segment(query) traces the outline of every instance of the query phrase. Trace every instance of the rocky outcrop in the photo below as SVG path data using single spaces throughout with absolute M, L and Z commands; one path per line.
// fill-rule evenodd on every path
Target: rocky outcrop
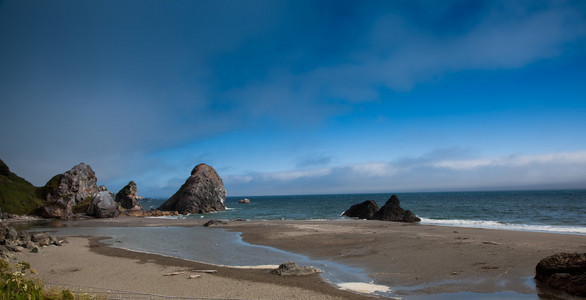
M 212 167 L 205 164 L 199 164 L 192 170 L 191 175 L 175 194 L 159 207 L 160 210 L 167 211 L 177 211 L 182 214 L 191 213 L 199 214 L 217 211 L 225 209 L 225 204 L 226 192 L 224 188 L 223 181 L 217 173 Z
M 390 199 L 386 202 L 384 206 L 377 211 L 374 215 L 372 219 L 387 221 L 406 222 L 412 223 L 421 221 L 421 219 L 417 217 L 409 210 L 405 210 L 399 206 L 399 199 L 396 195 L 392 195 Z
M 0 258 L 9 259 L 14 253 L 27 251 L 35 252 L 39 252 L 42 247 L 52 245 L 61 246 L 63 242 L 45 233 L 39 232 L 30 233 L 25 231 L 19 232 L 12 227 L 8 226 L 5 222 L 0 222 Z
M 242 198 L 244 199 L 240 199 L 239 202 L 241 204 L 249 204 L 252 202 L 247 198 Z
M 560 289 L 570 294 L 583 297 L 586 297 L 586 253 L 558 253 L 543 259 L 536 265 L 536 274 L 535 279 L 544 283 L 548 286 L 555 289 Z
M 127 185 L 120 190 L 116 195 L 115 201 L 120 203 L 121 207 L 125 209 L 141 209 L 139 205 L 137 191 L 137 186 L 134 181 L 130 181 Z
M 382 208 L 378 209 L 377 202 L 370 200 L 352 206 L 342 214 L 343 216 L 354 217 L 362 219 L 404 222 L 408 222 L 412 223 L 421 221 L 422 220 L 409 210 L 405 210 L 399 206 L 399 196 L 392 195 Z
M 374 215 L 379 209 L 379 208 L 376 202 L 372 200 L 368 200 L 361 203 L 353 205 L 346 211 L 342 215 L 344 216 L 353 217 L 361 219 L 372 219 Z
M 116 217 L 119 213 L 118 205 L 114 199 L 114 194 L 108 191 L 100 191 L 94 198 L 91 202 L 87 210 L 87 215 L 92 216 L 99 218 L 111 218 Z
M 291 261 L 280 265 L 278 268 L 271 271 L 271 274 L 279 275 L 284 276 L 290 276 L 309 275 L 319 273 L 321 273 L 321 270 L 311 266 L 299 266 L 294 262 Z
M 83 163 L 80 163 L 67 172 L 55 176 L 43 187 L 40 190 L 45 203 L 40 210 L 41 216 L 48 218 L 69 218 L 72 214 L 72 206 L 80 203 L 94 197 L 98 193 L 97 178 L 91 167 Z

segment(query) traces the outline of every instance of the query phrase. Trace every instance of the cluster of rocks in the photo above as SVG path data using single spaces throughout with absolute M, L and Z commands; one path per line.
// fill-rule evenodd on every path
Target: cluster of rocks
M 551 288 L 562 290 L 570 294 L 582 297 L 586 297 L 586 253 L 558 253 L 541 260 L 536 267 L 536 274 L 535 279 L 545 284 Z
M 18 231 L 4 222 L 0 222 L 0 257 L 3 259 L 9 259 L 13 253 L 22 252 L 26 250 L 36 253 L 38 253 L 42 247 L 51 246 L 49 245 L 61 246 L 64 241 L 61 241 L 51 235 L 41 232 L 35 233 L 31 233 L 24 231 Z
M 106 186 L 97 187 L 97 178 L 94 172 L 90 166 L 83 163 L 80 163 L 65 173 L 54 176 L 45 186 L 41 188 L 41 193 L 45 203 L 39 210 L 40 215 L 46 218 L 51 218 L 68 219 L 74 216 L 74 207 L 81 207 L 87 215 L 99 218 L 109 218 L 118 216 L 122 212 L 129 210 L 134 210 L 143 211 L 138 203 L 137 187 L 135 182 L 131 181 L 116 194 L 107 190 Z
M 404 210 L 400 205 L 398 196 L 392 195 L 387 201 L 383 207 L 380 210 L 376 202 L 372 200 L 368 200 L 358 204 L 353 205 L 346 211 L 342 214 L 343 216 L 359 218 L 360 219 L 405 222 L 413 223 L 422 221 L 414 213 L 409 210 Z
M 206 164 L 199 164 L 192 170 L 191 175 L 176 193 L 158 208 L 162 211 L 177 211 L 181 214 L 187 214 L 189 213 L 200 214 L 223 210 L 225 209 L 226 190 L 224 188 L 223 181 L 217 173 L 214 168 Z

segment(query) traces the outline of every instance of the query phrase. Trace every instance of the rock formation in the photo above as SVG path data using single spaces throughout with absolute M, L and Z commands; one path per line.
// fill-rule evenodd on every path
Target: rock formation
M 109 218 L 116 217 L 119 212 L 118 206 L 114 198 L 114 194 L 108 191 L 100 191 L 94 198 L 91 202 L 87 210 L 87 215 L 92 216 L 99 218 Z
M 72 206 L 93 198 L 98 193 L 97 178 L 91 167 L 81 162 L 65 173 L 54 176 L 45 186 L 40 189 L 45 202 L 40 211 L 41 216 L 49 218 L 69 218 L 72 214 Z
M 240 199 L 239 202 L 241 204 L 249 204 L 252 202 L 247 198 L 242 198 L 244 199 Z
M 280 265 L 278 268 L 271 271 L 271 274 L 279 275 L 283 276 L 304 275 L 309 275 L 319 273 L 321 273 L 321 270 L 311 266 L 299 266 L 294 262 L 291 261 Z
M 387 221 L 408 222 L 412 223 L 421 221 L 421 219 L 417 217 L 409 210 L 405 210 L 400 207 L 398 198 L 396 195 L 392 195 L 390 199 L 386 202 L 384 206 L 374 214 L 373 219 Z
M 131 181 L 116 194 L 115 201 L 120 203 L 121 207 L 125 209 L 141 209 L 138 202 L 137 187 L 136 183 L 133 181 Z
M 558 253 L 543 259 L 536 265 L 536 274 L 535 279 L 540 281 L 552 288 L 556 289 L 560 289 L 570 294 L 583 297 L 586 297 L 586 253 Z
M 40 232 L 30 233 L 23 231 L 19 232 L 12 227 L 8 226 L 5 222 L 0 222 L 0 258 L 8 259 L 16 252 L 22 252 L 26 250 L 33 252 L 39 252 L 41 248 L 50 245 L 61 246 L 63 242 L 45 233 Z
M 396 195 L 392 195 L 382 208 L 378 209 L 378 206 L 376 202 L 372 200 L 368 200 L 364 202 L 352 206 L 342 214 L 343 216 L 354 217 L 362 219 L 375 220 L 406 222 L 421 222 L 420 218 L 416 217 L 410 210 L 405 210 L 400 207 L 398 198 Z
M 372 219 L 374 215 L 379 209 L 379 208 L 376 202 L 372 200 L 368 200 L 361 203 L 353 205 L 346 211 L 342 214 L 343 216 L 354 217 L 361 219 Z
M 191 175 L 175 194 L 159 207 L 160 210 L 167 211 L 177 211 L 182 214 L 193 213 L 201 214 L 225 209 L 225 203 L 226 193 L 222 180 L 217 173 L 212 167 L 205 164 L 199 164 L 192 170 Z

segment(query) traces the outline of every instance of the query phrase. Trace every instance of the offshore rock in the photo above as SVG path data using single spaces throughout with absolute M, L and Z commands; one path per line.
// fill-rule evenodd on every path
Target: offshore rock
M 375 220 L 402 222 L 419 222 L 422 220 L 409 210 L 405 210 L 399 206 L 399 198 L 395 195 L 392 195 L 382 208 L 379 209 L 377 204 L 374 200 L 369 200 L 352 206 L 342 214 L 343 216 L 354 217 L 362 219 Z
M 353 205 L 346 211 L 342 214 L 343 216 L 359 218 L 360 219 L 372 219 L 374 215 L 379 209 L 379 208 L 376 202 L 372 200 L 368 200 L 361 203 Z
M 40 189 L 45 202 L 40 211 L 41 216 L 49 218 L 67 218 L 71 217 L 72 213 L 71 209 L 73 205 L 78 204 L 89 198 L 93 198 L 98 193 L 97 178 L 95 173 L 90 166 L 83 163 L 80 163 L 65 173 L 54 176 L 45 186 Z
M 290 276 L 309 275 L 319 273 L 321 273 L 321 270 L 311 266 L 298 266 L 293 260 L 288 262 L 280 265 L 278 268 L 271 271 L 271 274 L 279 275 L 284 276 Z
M 556 289 L 560 289 L 570 294 L 583 297 L 586 297 L 586 253 L 558 253 L 541 260 L 536 267 L 536 274 L 535 279 L 540 281 L 552 288 Z
M 138 203 L 137 186 L 134 181 L 130 181 L 127 185 L 120 190 L 116 195 L 115 201 L 120 203 L 121 207 L 127 209 L 132 209 L 139 205 Z
M 106 191 L 100 191 L 95 197 L 92 201 L 87 210 L 87 215 L 92 216 L 99 218 L 112 218 L 117 216 L 119 212 L 117 204 L 114 199 L 113 193 Z
M 159 207 L 159 210 L 168 211 L 177 211 L 182 214 L 193 213 L 200 214 L 217 211 L 225 209 L 225 203 L 226 193 L 222 180 L 215 170 L 211 166 L 204 164 L 199 164 L 192 170 L 191 175 L 175 194 Z
M 421 219 L 417 217 L 409 210 L 405 210 L 399 206 L 399 198 L 395 195 L 392 195 L 391 197 L 380 210 L 375 213 L 372 219 L 387 221 L 408 222 L 412 223 L 421 221 Z

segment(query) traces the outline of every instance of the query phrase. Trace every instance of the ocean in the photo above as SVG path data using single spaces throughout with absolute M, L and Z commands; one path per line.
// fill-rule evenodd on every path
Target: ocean
M 543 190 L 539 191 L 497 191 L 475 192 L 439 192 L 397 193 L 402 207 L 410 210 L 422 219 L 422 224 L 464 227 L 485 228 L 575 234 L 586 234 L 586 190 Z M 252 203 L 240 205 L 239 200 L 245 197 L 227 197 L 226 202 L 227 210 L 200 215 L 190 215 L 185 218 L 201 218 L 231 220 L 235 219 L 256 220 L 332 220 L 345 218 L 340 215 L 352 205 L 368 200 L 375 200 L 381 208 L 392 194 L 388 193 L 374 194 L 299 195 L 281 196 L 246 196 Z M 148 199 L 140 202 L 144 210 L 156 208 L 167 199 Z

